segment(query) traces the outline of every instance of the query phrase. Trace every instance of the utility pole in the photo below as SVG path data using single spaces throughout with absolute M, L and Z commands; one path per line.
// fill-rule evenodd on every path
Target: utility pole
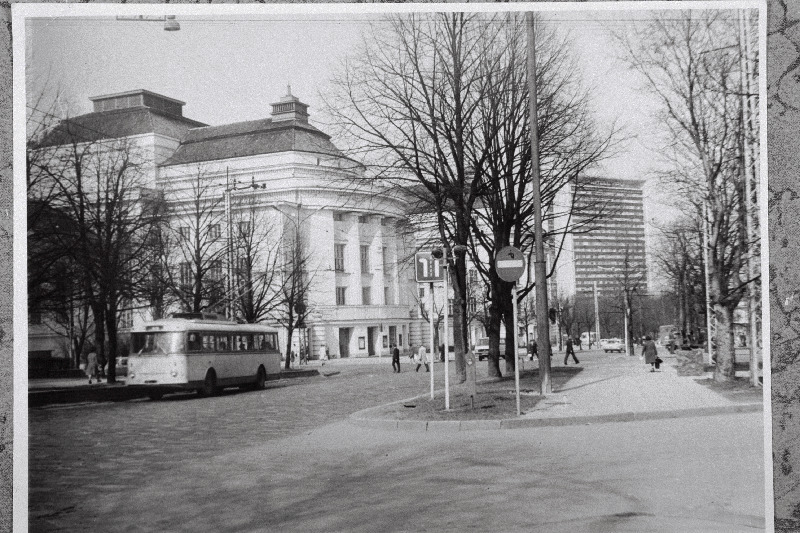
M 529 115 L 531 151 L 532 180 L 531 185 L 533 195 L 535 250 L 534 273 L 535 281 L 537 336 L 540 340 L 539 355 L 540 386 L 542 394 L 552 393 L 552 388 L 550 366 L 550 346 L 546 276 L 546 266 L 543 241 L 541 191 L 540 186 L 539 147 L 537 120 L 537 96 L 534 17 L 532 12 L 526 12 L 527 32 L 527 68 L 529 92 Z
M 599 345 L 600 335 L 600 326 L 599 313 L 598 296 L 597 281 L 593 281 L 595 318 L 595 330 L 596 336 L 595 343 Z

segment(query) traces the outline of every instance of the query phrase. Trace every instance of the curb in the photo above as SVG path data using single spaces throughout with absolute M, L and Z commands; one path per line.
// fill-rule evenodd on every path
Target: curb
M 459 432 L 464 431 L 518 429 L 536 427 L 568 426 L 577 425 L 656 420 L 674 418 L 693 417 L 758 412 L 763 410 L 763 403 L 749 403 L 729 406 L 703 407 L 664 411 L 636 412 L 632 411 L 597 415 L 543 418 L 527 418 L 488 420 L 442 421 L 376 419 L 367 417 L 369 412 L 382 407 L 375 407 L 356 412 L 350 415 L 350 422 L 356 426 L 377 429 L 397 429 L 413 431 Z
M 36 407 L 52 404 L 57 404 L 87 402 L 124 401 L 148 397 L 148 390 L 143 387 L 129 387 L 121 384 L 105 384 L 97 386 L 86 385 L 28 390 L 28 407 Z M 318 376 L 320 372 L 316 369 L 305 369 L 288 371 L 282 370 L 280 374 L 269 377 L 267 381 L 276 381 L 287 379 Z

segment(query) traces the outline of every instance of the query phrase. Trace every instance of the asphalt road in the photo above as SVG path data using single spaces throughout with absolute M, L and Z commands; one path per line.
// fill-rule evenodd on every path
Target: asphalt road
M 212 399 L 178 394 L 160 402 L 136 401 L 47 407 L 30 410 L 30 531 L 596 531 L 754 531 L 763 523 L 762 414 L 750 414 L 632 423 L 453 434 L 386 432 L 352 426 L 345 417 L 359 409 L 419 394 L 427 390 L 428 374 L 409 372 L 394 374 L 386 365 L 323 367 L 328 376 L 271 383 L 265 392 L 231 392 Z

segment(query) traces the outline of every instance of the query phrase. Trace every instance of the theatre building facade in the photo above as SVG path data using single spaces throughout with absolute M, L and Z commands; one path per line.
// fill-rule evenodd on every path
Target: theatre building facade
M 94 131 L 108 131 L 110 135 L 137 136 L 151 158 L 151 187 L 164 195 L 173 229 L 208 232 L 219 237 L 218 247 L 231 247 L 231 234 L 251 225 L 262 249 L 291 236 L 302 241 L 307 284 L 305 306 L 308 311 L 301 337 L 312 358 L 326 352 L 331 357 L 388 356 L 393 343 L 405 351 L 421 341 L 422 320 L 418 318 L 413 267 L 413 235 L 406 217 L 408 205 L 397 193 L 366 177 L 364 166 L 343 154 L 324 133 L 309 123 L 308 106 L 290 93 L 272 105 L 268 118 L 211 127 L 182 117 L 183 102 L 144 90 L 92 98 L 96 111 L 70 120 L 91 124 Z M 200 190 L 208 210 L 208 228 L 189 220 Z M 216 276 L 231 279 L 236 268 L 231 254 L 220 253 Z M 121 325 L 130 327 L 151 318 L 148 306 L 132 306 L 133 310 Z M 293 349 L 300 350 L 295 331 Z M 262 322 L 280 325 L 266 317 Z M 174 305 L 170 311 L 186 310 Z

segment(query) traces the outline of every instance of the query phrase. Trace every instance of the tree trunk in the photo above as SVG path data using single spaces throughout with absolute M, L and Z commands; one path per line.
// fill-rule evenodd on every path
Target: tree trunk
M 291 367 L 291 351 L 293 332 L 294 328 L 290 326 L 287 329 L 287 340 L 285 356 L 285 369 L 290 371 Z
M 491 303 L 489 307 L 489 319 L 486 327 L 486 331 L 489 341 L 488 368 L 488 377 L 503 377 L 499 367 L 499 350 L 500 336 L 501 314 L 498 302 L 499 295 L 493 286 L 492 291 L 493 294 Z
M 515 326 L 513 318 L 513 307 L 510 309 L 506 309 L 504 325 L 506 334 L 505 351 L 505 360 L 506 372 L 510 374 L 514 372 L 517 359 L 515 356 L 516 348 L 514 341 L 514 334 Z
M 735 350 L 733 324 L 733 308 L 715 303 L 714 310 L 717 319 L 716 332 L 716 350 L 717 356 L 713 379 L 717 382 L 724 382 L 734 379 L 735 375 Z
M 117 328 L 117 313 L 116 304 L 112 303 L 106 311 L 105 317 L 108 340 L 108 347 L 107 362 L 108 366 L 107 379 L 108 383 L 116 383 L 116 372 L 115 370 L 118 347 Z

